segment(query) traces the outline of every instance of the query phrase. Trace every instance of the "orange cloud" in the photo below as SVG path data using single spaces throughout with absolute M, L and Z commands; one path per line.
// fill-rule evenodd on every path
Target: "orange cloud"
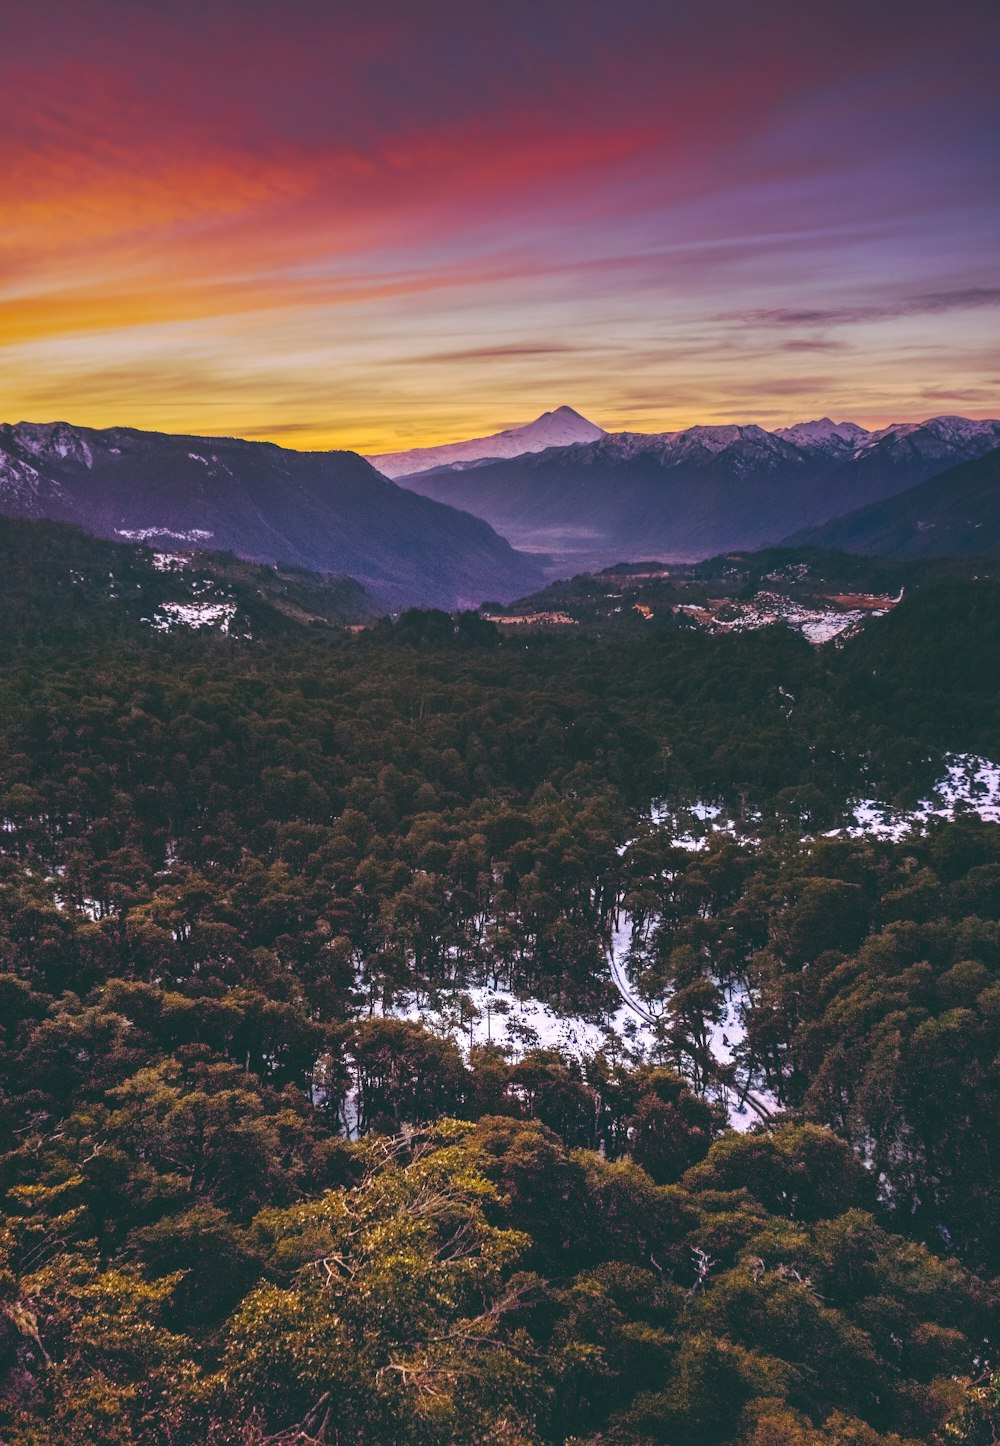
M 654 0 L 578 0 L 571 6 L 389 1 L 369 14 L 326 0 L 175 0 L 163 7 L 118 0 L 53 0 L 9 22 L 0 54 L 0 131 L 4 135 L 0 286 L 0 379 L 9 408 L 52 408 L 80 420 L 252 430 L 391 450 L 401 430 L 431 442 L 565 400 L 592 409 L 606 425 L 639 414 L 662 426 L 707 415 L 744 415 L 750 370 L 761 410 L 786 406 L 788 352 L 815 352 L 825 367 L 800 405 L 888 407 L 932 384 L 972 395 L 993 345 L 974 316 L 914 313 L 906 298 L 995 286 L 995 217 L 979 216 L 996 150 L 988 140 L 996 103 L 988 46 L 959 17 L 912 5 L 775 1 L 763 12 L 735 0 L 679 8 Z M 833 344 L 823 317 L 869 317 L 867 343 Z M 778 311 L 821 318 L 781 332 L 761 319 Z

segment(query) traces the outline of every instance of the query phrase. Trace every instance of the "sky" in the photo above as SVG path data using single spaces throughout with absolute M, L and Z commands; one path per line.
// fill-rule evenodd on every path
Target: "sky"
M 991 0 L 464 0 L 47 0 L 0 0 L 0 420 L 53 420 L 269 439 L 292 447 L 390 450 L 488 433 L 567 403 L 610 430 L 656 431 L 725 420 L 774 426 L 827 414 L 873 426 L 945 413 L 1000 416 L 1000 7 Z

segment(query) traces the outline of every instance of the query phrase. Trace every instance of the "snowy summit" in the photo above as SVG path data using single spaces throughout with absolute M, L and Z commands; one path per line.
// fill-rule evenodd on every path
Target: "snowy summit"
M 604 430 L 567 406 L 561 406 L 521 426 L 508 429 L 489 436 L 424 448 L 370 456 L 366 459 L 387 477 L 394 478 L 430 470 L 436 467 L 486 459 L 504 459 L 542 451 L 552 447 L 562 447 L 595 441 L 606 435 Z
M 816 446 L 828 449 L 842 448 L 846 451 L 856 450 L 872 435 L 868 430 L 851 421 L 836 423 L 827 417 L 813 421 L 798 423 L 787 428 L 776 429 L 775 434 L 797 446 Z

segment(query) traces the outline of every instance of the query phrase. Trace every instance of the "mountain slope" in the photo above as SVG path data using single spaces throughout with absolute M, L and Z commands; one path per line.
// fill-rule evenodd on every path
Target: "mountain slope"
M 156 635 L 201 633 L 255 639 L 309 628 L 358 624 L 377 618 L 377 610 L 363 588 L 351 578 L 321 577 L 302 569 L 250 563 L 227 553 L 188 551 L 157 552 L 144 545 L 97 538 L 71 526 L 50 520 L 0 517 L 0 610 L 3 644 L 21 647 L 50 643 L 62 636 L 100 635 L 150 640 Z
M 776 487 L 783 498 L 790 477 L 805 477 L 805 462 L 798 449 L 755 428 L 692 430 L 682 441 L 629 434 L 606 437 L 594 443 L 556 449 L 464 470 L 446 469 L 405 479 L 405 484 L 427 496 L 477 512 L 517 545 L 564 553 L 609 547 L 615 559 L 626 556 L 641 543 L 641 554 L 661 553 L 671 560 L 721 550 L 732 537 L 747 538 L 747 546 L 773 535 L 764 517 L 767 507 L 761 494 L 755 518 L 729 525 L 752 476 L 765 492 Z
M 605 435 L 603 430 L 568 406 L 561 406 L 551 412 L 546 412 L 532 422 L 485 437 L 430 447 L 369 456 L 368 460 L 382 473 L 391 478 L 423 472 L 441 466 L 473 462 L 486 458 L 507 458 L 536 452 L 552 447 L 566 446 L 594 441 Z
M 510 598 L 538 583 L 538 569 L 531 560 L 521 557 L 483 521 L 397 487 L 355 453 L 295 452 L 267 443 L 143 432 L 121 427 L 98 431 L 64 423 L 0 425 L 0 513 L 70 522 L 103 537 L 226 549 L 253 561 L 291 563 L 320 572 L 354 576 L 384 606 L 430 605 L 451 608 L 475 605 L 484 598 Z
M 789 540 L 790 544 L 835 548 L 854 553 L 907 559 L 941 556 L 997 553 L 1000 549 L 1000 447 L 978 459 L 958 465 L 888 499 L 857 510 L 819 527 L 805 530 Z
M 598 441 L 470 466 L 442 468 L 402 479 L 405 486 L 483 517 L 517 547 L 546 551 L 587 566 L 654 554 L 678 562 L 726 551 L 770 545 L 797 529 L 818 525 L 858 507 L 897 493 L 939 472 L 947 463 L 975 458 L 1000 444 L 1000 423 L 939 418 L 871 433 L 850 423 L 814 422 L 772 433 L 756 426 L 693 427 L 677 433 L 607 435 Z

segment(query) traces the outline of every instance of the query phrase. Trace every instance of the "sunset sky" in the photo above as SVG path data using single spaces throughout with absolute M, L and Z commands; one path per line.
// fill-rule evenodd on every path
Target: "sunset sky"
M 662 430 L 701 421 L 784 422 L 828 413 L 870 424 L 943 413 L 1000 416 L 1000 8 L 993 1 L 789 0 L 416 0 L 345 4 L 337 0 L 1 0 L 0 420 L 51 419 L 267 438 L 292 446 L 388 450 L 494 431 L 566 402 L 610 429 Z

